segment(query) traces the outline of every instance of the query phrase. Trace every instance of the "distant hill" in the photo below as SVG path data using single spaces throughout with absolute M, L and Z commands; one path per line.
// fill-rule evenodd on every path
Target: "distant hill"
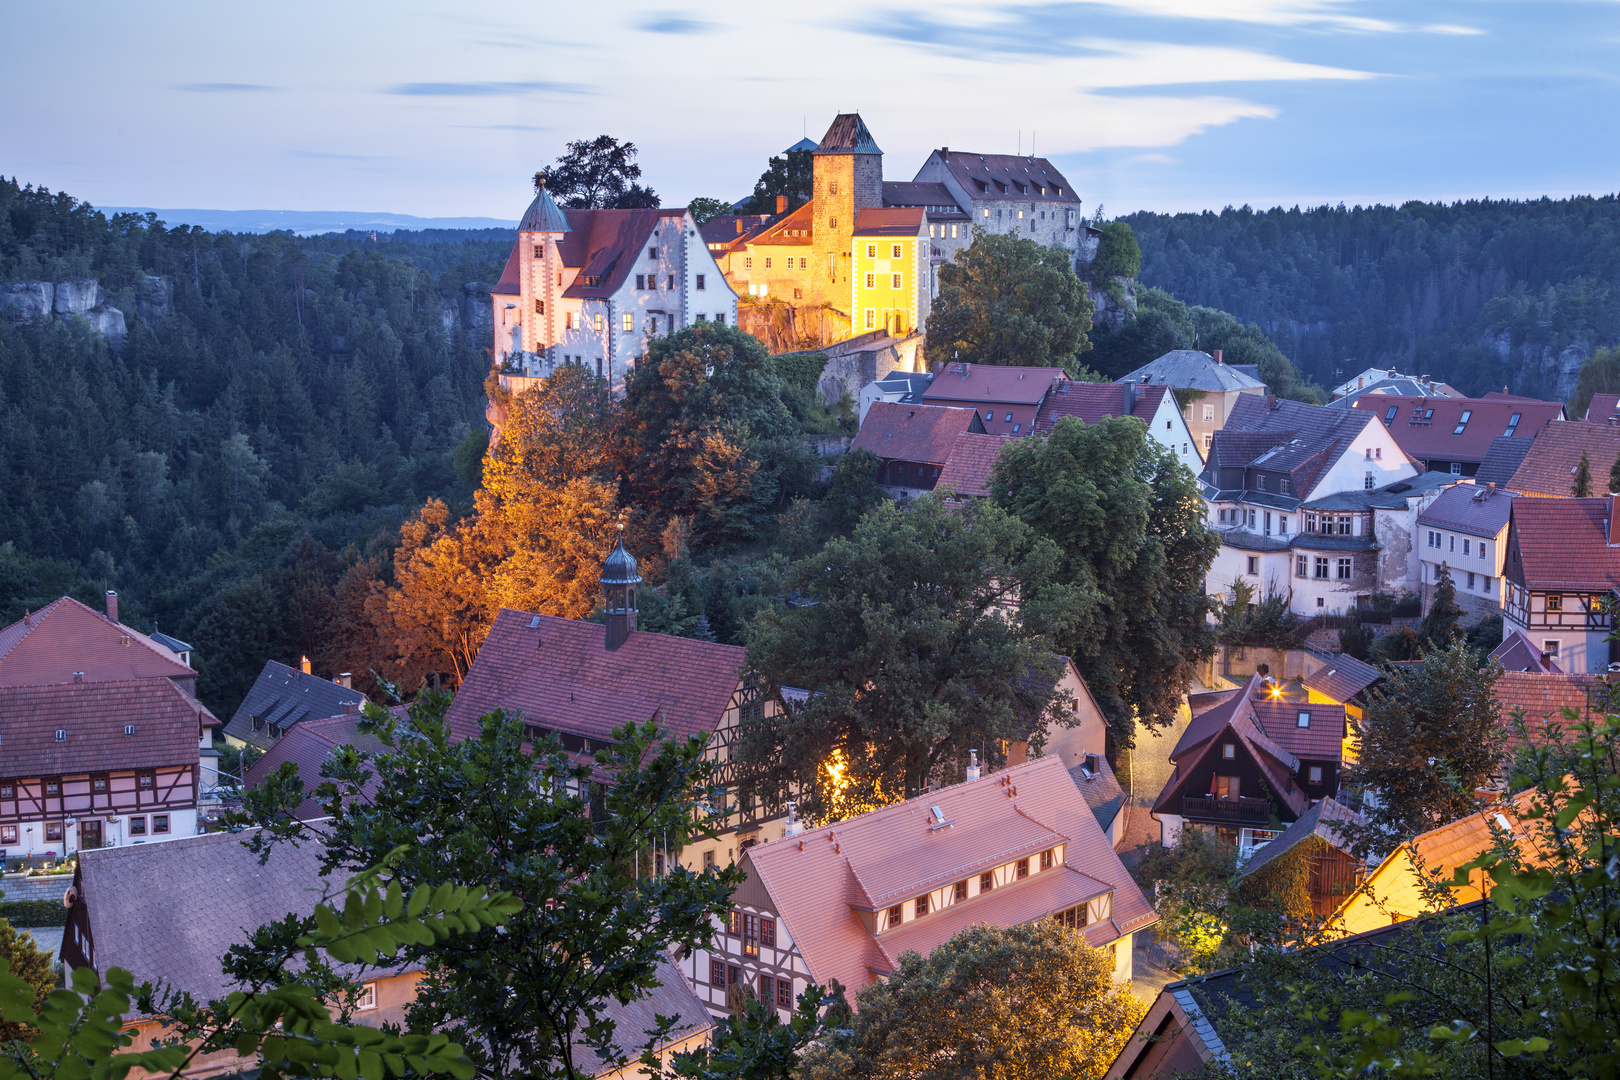
M 480 217 L 438 217 L 426 218 L 388 212 L 328 211 L 174 209 L 99 206 L 103 213 L 154 213 L 169 226 L 188 225 L 201 227 L 210 231 L 259 234 L 285 230 L 301 237 L 332 233 L 408 230 L 451 230 L 516 229 L 517 220 Z

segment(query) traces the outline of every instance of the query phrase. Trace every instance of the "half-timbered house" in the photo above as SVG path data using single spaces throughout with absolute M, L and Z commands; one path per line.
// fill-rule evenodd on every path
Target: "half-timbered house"
M 705 756 L 716 765 L 716 783 L 723 799 L 724 828 L 717 839 L 699 839 L 678 856 L 688 868 L 730 864 L 747 846 L 782 832 L 782 810 L 753 797 L 737 773 L 733 755 L 743 722 L 778 715 L 779 698 L 745 668 L 744 648 L 637 630 L 637 565 L 620 542 L 603 565 L 606 625 L 509 609 L 500 611 L 446 717 L 457 738 L 475 736 L 483 716 L 499 708 L 518 713 L 536 737 L 555 736 L 565 751 L 586 756 L 611 743 L 614 728 L 655 720 L 666 735 L 681 738 L 696 735 L 707 740 Z
M 1130 935 L 1156 921 L 1152 906 L 1129 876 L 1060 759 L 1052 755 L 811 831 L 791 823 L 787 835 L 748 849 L 738 863 L 746 878 L 734 895 L 735 910 L 718 922 L 712 945 L 681 957 L 684 972 L 712 1014 L 725 1015 L 739 991 L 757 996 L 786 1014 L 809 983 L 841 983 L 850 994 L 894 970 L 903 952 L 926 953 L 972 924 L 1013 926 L 1051 917 L 1083 935 L 1088 943 L 1111 954 L 1117 979 L 1128 982 L 1132 972 Z
M 0 847 L 8 857 L 53 853 L 64 856 L 82 849 L 123 846 L 193 835 L 197 830 L 200 750 L 209 745 L 217 719 L 173 681 L 162 677 L 116 681 L 70 682 L 39 686 L 0 687 Z
M 1620 646 L 1611 640 L 1612 620 L 1609 605 L 1620 592 L 1620 527 L 1614 515 L 1620 508 L 1620 494 L 1601 498 L 1524 498 L 1511 501 L 1504 573 L 1508 584 L 1504 615 L 1504 632 L 1520 632 L 1553 663 L 1571 673 L 1605 672 L 1620 659 Z

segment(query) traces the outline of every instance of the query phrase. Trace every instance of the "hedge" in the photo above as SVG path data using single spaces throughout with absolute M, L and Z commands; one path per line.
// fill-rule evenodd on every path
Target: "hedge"
M 67 912 L 59 900 L 26 900 L 22 901 L 0 901 L 0 917 L 9 921 L 13 926 L 21 928 L 59 928 L 65 926 Z

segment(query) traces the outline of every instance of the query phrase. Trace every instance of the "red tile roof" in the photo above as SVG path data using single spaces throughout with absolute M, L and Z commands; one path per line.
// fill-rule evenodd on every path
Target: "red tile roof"
M 25 618 L 0 630 L 0 687 L 72 682 L 75 672 L 82 672 L 85 682 L 162 677 L 190 682 L 197 673 L 179 661 L 174 653 L 127 626 L 113 621 L 69 597 L 64 597 Z
M 447 714 L 447 722 L 459 738 L 477 734 L 480 717 L 501 707 L 521 713 L 528 723 L 593 739 L 607 739 L 614 727 L 656 718 L 663 730 L 677 737 L 711 735 L 719 725 L 743 674 L 746 651 L 738 647 L 635 630 L 615 652 L 605 649 L 605 628 L 598 624 L 502 608 Z
M 0 775 L 15 777 L 44 776 L 191 764 L 198 762 L 201 729 L 219 723 L 205 707 L 165 677 L 126 680 L 0 687 Z M 66 732 L 64 740 L 55 739 L 58 729 Z M 131 736 L 124 732 L 129 724 L 135 729 Z
M 293 727 L 245 771 L 243 781 L 247 788 L 259 787 L 287 761 L 294 762 L 307 793 L 311 793 L 322 781 L 320 769 L 338 747 L 349 745 L 374 753 L 385 749 L 375 736 L 359 733 L 360 714 L 349 713 L 324 719 L 303 721 Z M 310 797 L 292 815 L 299 820 L 312 820 L 325 815 L 317 799 Z M 364 786 L 367 797 L 375 790 L 375 777 Z
M 852 445 L 852 449 L 865 449 L 886 460 L 899 460 L 942 465 L 946 462 L 958 437 L 976 426 L 976 414 L 974 410 L 888 402 L 873 402 Z
M 1332 656 L 1329 661 L 1302 680 L 1304 686 L 1340 704 L 1351 701 L 1357 695 L 1380 679 L 1382 674 L 1378 669 L 1347 654 L 1339 653 Z
M 1153 909 L 1124 868 L 1059 758 L 1049 756 L 832 825 L 753 847 L 743 857 L 769 892 L 781 919 L 815 980 L 824 985 L 835 978 L 852 992 L 894 968 L 902 951 L 928 952 L 973 922 L 1012 925 L 1032 921 L 1113 890 L 1113 919 L 1084 931 L 1094 944 L 1101 944 L 1154 922 Z M 1040 852 L 1058 843 L 1067 843 L 1064 865 L 959 904 L 952 904 L 897 931 L 875 936 L 867 931 L 854 908 L 871 909 L 947 886 L 986 868 Z M 934 829 L 931 807 L 938 805 L 950 827 Z
M 1594 394 L 1583 419 L 1590 423 L 1609 424 L 1612 418 L 1620 417 L 1620 394 Z
M 1512 501 L 1505 574 L 1509 580 L 1528 590 L 1558 590 L 1600 592 L 1620 587 L 1620 546 L 1609 546 L 1607 529 L 1612 500 L 1608 498 L 1521 498 Z
M 521 295 L 521 266 L 519 241 L 514 244 L 499 280 L 490 290 L 492 294 L 507 295 Z
M 631 274 L 655 228 L 664 227 L 681 228 L 685 210 L 637 209 L 571 209 L 565 211 L 571 231 L 564 235 L 558 246 L 564 265 L 580 271 L 563 295 L 570 298 L 605 298 L 616 292 Z
M 1533 743 L 1542 743 L 1546 721 L 1551 720 L 1566 730 L 1573 728 L 1575 722 L 1562 716 L 1563 708 L 1573 709 L 1579 718 L 1602 714 L 1601 704 L 1593 701 L 1597 691 L 1610 681 L 1605 676 L 1593 674 L 1569 674 L 1522 671 L 1504 671 L 1496 683 L 1495 694 L 1503 727 L 1511 733 L 1515 710 L 1522 710 Z M 1519 742 L 1516 734 L 1511 741 Z
M 1066 382 L 1062 383 L 1042 401 L 1035 423 L 1035 430 L 1044 432 L 1050 430 L 1060 418 L 1072 416 L 1081 419 L 1084 423 L 1093 424 L 1108 417 L 1132 414 L 1131 387 L 1115 383 Z
M 1301 766 L 1298 757 L 1275 741 L 1260 725 L 1255 700 L 1262 684 L 1261 675 L 1252 676 L 1239 693 L 1193 718 L 1169 756 L 1176 769 L 1155 802 L 1153 813 L 1158 813 L 1171 805 L 1185 778 L 1198 769 L 1198 764 L 1206 754 L 1214 752 L 1222 740 L 1217 737 L 1228 731 L 1245 746 L 1250 757 L 1261 771 L 1277 796 L 1297 817 L 1308 806 L 1308 797 L 1291 779 Z
M 1305 759 L 1340 761 L 1345 727 L 1345 712 L 1342 705 L 1316 704 L 1267 699 L 1254 702 L 1253 708 L 1262 729 L 1276 744 L 1298 757 Z M 1309 727 L 1298 727 L 1298 716 L 1302 713 L 1309 714 Z
M 772 214 L 750 214 L 746 215 L 726 214 L 712 217 L 699 228 L 700 234 L 706 245 L 736 248 L 744 244 L 758 231 L 764 228 L 771 222 Z
M 1612 466 L 1620 452 L 1620 425 L 1576 423 L 1554 423 L 1546 426 L 1538 435 L 1506 486 L 1519 493 L 1548 497 L 1571 496 L 1576 471 L 1583 452 L 1587 455 L 1594 494 L 1605 492 Z
M 1562 418 L 1563 404 L 1519 398 L 1468 398 L 1368 395 L 1355 400 L 1354 409 L 1377 415 L 1382 422 L 1394 408 L 1394 417 L 1386 425 L 1397 443 L 1407 454 L 1420 459 L 1483 461 L 1494 439 L 1507 434 L 1512 417 L 1517 414 L 1520 422 L 1513 427 L 1513 437 L 1530 439 L 1549 421 Z M 1470 415 L 1460 434 L 1454 432 L 1467 411 Z
M 967 408 L 1011 404 L 1039 405 L 1058 380 L 1068 380 L 1062 368 L 1022 367 L 961 363 L 948 363 L 936 376 L 923 397 L 928 404 L 964 403 Z
M 891 208 L 865 208 L 857 210 L 854 223 L 853 236 L 917 236 L 926 222 L 926 211 L 920 207 L 895 207 Z
M 810 245 L 813 239 L 814 221 L 812 203 L 805 203 L 799 207 L 749 238 L 751 244 L 766 246 Z
M 980 434 L 964 431 L 958 435 L 939 476 L 935 489 L 964 496 L 985 497 L 989 496 L 989 484 L 994 465 L 1001 451 L 1010 442 L 1007 436 Z

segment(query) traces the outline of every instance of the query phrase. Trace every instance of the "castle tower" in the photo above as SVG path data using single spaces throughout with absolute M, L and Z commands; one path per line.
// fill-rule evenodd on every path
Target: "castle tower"
M 566 217 L 541 182 L 535 196 L 519 225 L 519 255 L 521 263 L 521 299 L 520 303 L 522 350 L 527 353 L 544 353 L 555 340 L 556 301 L 560 291 L 558 277 L 562 269 L 562 261 L 558 246 L 563 236 L 571 231 Z
M 837 115 L 813 155 L 813 269 L 818 293 L 840 309 L 849 303 L 851 239 L 857 210 L 882 206 L 882 152 L 857 113 Z
M 621 534 L 615 547 L 605 561 L 599 581 L 603 589 L 606 621 L 605 644 L 609 651 L 616 650 L 637 627 L 637 606 L 636 587 L 641 581 L 636 562 L 623 545 L 621 524 Z

